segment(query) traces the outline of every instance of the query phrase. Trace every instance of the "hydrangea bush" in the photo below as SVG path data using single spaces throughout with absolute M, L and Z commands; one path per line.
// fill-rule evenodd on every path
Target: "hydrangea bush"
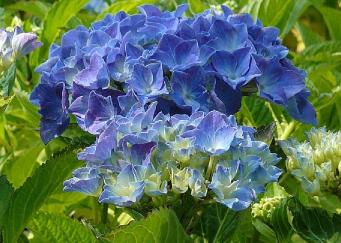
M 341 204 L 340 67 L 340 30 L 336 23 L 341 14 L 337 1 L 239 1 L 235 0 L 223 1 L 226 6 L 219 6 L 216 0 L 135 0 L 90 0 L 41 0 L 37 1 L 0 1 L 0 242 L 135 242 L 341 242 Z M 148 2 L 158 6 L 142 5 Z
M 129 206 L 139 201 L 144 195 L 153 197 L 165 195 L 171 192 L 176 195 L 190 190 L 191 195 L 197 198 L 210 198 L 236 211 L 246 209 L 264 189 L 267 183 L 277 181 L 281 171 L 276 165 L 280 158 L 269 151 L 268 145 L 255 139 L 254 128 L 238 125 L 233 115 L 240 110 L 242 96 L 253 94 L 280 106 L 295 119 L 305 123 L 316 124 L 316 113 L 308 100 L 309 92 L 304 85 L 305 73 L 293 65 L 287 57 L 288 49 L 280 43 L 278 28 L 263 27 L 259 20 L 255 21 L 249 14 L 235 14 L 223 5 L 220 12 L 209 10 L 189 18 L 184 15 L 188 5 L 181 5 L 174 12 L 162 11 L 150 4 L 139 8 L 140 14 L 130 15 L 123 12 L 107 16 L 101 21 L 93 23 L 90 28 L 80 26 L 64 34 L 59 45 L 55 44 L 51 47 L 48 60 L 35 70 L 42 76 L 40 82 L 31 95 L 31 102 L 40 106 L 41 122 L 41 138 L 46 143 L 63 133 L 69 123 L 70 115 L 75 116 L 79 127 L 85 131 L 96 136 L 96 142 L 78 154 L 78 159 L 86 161 L 86 166 L 75 170 L 72 178 L 64 183 L 64 191 L 78 191 L 90 195 L 99 196 L 99 202 L 122 206 Z

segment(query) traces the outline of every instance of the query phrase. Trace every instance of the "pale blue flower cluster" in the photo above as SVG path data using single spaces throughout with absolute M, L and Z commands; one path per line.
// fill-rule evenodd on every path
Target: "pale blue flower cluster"
M 208 113 L 197 111 L 190 115 L 182 114 L 166 115 L 161 112 L 156 114 L 156 101 L 145 108 L 139 101 L 127 103 L 127 99 L 135 99 L 132 93 L 117 98 L 122 113 L 116 114 L 105 108 L 112 104 L 111 98 L 106 100 L 104 96 L 98 96 L 97 110 L 107 122 L 101 119 L 93 122 L 91 127 L 97 131 L 101 131 L 94 145 L 88 147 L 79 154 L 79 159 L 86 161 L 86 166 L 75 171 L 72 178 L 64 183 L 64 191 L 78 191 L 91 195 L 99 195 L 99 202 L 111 203 L 120 206 L 129 206 L 139 201 L 144 195 L 153 196 L 162 196 L 171 191 L 177 194 L 184 193 L 190 190 L 191 195 L 198 198 L 210 197 L 234 210 L 242 210 L 248 207 L 256 198 L 257 193 L 263 192 L 265 184 L 277 180 L 282 171 L 274 166 L 279 160 L 277 156 L 271 152 L 266 144 L 254 139 L 254 130 L 249 127 L 238 126 L 233 115 L 229 116 L 217 111 L 212 111 Z

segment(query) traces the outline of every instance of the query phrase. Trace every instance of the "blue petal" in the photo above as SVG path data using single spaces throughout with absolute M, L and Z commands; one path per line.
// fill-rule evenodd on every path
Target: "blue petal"
M 85 115 L 85 126 L 88 131 L 93 134 L 98 134 L 103 128 L 111 119 L 115 114 L 116 112 L 115 106 L 114 108 L 111 97 L 105 97 L 101 95 L 96 94 L 93 90 L 90 94 L 88 102 L 88 109 Z
M 87 87 L 92 89 L 105 88 L 107 87 L 109 82 L 109 78 L 107 68 L 105 63 L 103 59 L 99 55 L 95 54 L 90 58 L 90 65 L 78 73 L 75 77 L 74 82 L 82 86 Z
M 233 51 L 246 46 L 248 37 L 247 27 L 245 24 L 241 24 L 233 25 L 226 21 L 220 20 L 218 19 L 214 21 L 212 26 L 210 30 L 211 35 L 215 37 L 215 38 L 207 44 L 217 50 Z
M 84 194 L 96 196 L 100 188 L 101 184 L 100 176 L 99 175 L 96 168 L 84 167 L 78 169 L 73 172 L 74 177 L 64 182 L 64 189 L 62 190 L 69 192 L 73 192 L 71 191 L 86 193 Z
M 315 110 L 311 103 L 308 101 L 308 97 L 310 94 L 308 91 L 304 90 L 297 94 L 293 97 L 288 100 L 288 104 L 286 107 L 287 112 L 293 117 L 293 118 L 305 123 L 311 124 L 315 126 L 317 125 L 316 111 Z

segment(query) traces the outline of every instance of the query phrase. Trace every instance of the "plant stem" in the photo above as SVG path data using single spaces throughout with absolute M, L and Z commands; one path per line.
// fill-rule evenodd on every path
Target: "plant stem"
M 206 174 L 205 176 L 208 181 L 212 173 L 213 168 L 215 163 L 214 158 L 213 156 L 210 156 L 209 162 L 207 167 Z
M 285 172 L 285 173 L 280 179 L 278 183 L 280 186 L 290 174 L 289 172 Z
M 95 197 L 92 198 L 93 204 L 93 210 L 94 222 L 95 224 L 99 224 L 100 222 L 100 206 L 98 202 L 98 199 Z
M 104 203 L 102 206 L 102 210 L 101 213 L 102 211 L 101 218 L 101 223 L 105 225 L 107 223 L 108 213 L 108 204 Z
M 296 122 L 295 121 L 291 121 L 288 125 L 283 132 L 280 137 L 280 140 L 286 140 L 291 134 L 294 130 L 296 126 Z

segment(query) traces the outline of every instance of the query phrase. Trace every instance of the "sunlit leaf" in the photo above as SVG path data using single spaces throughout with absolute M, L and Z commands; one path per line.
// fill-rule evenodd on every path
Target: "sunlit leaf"
M 10 203 L 9 207 L 4 217 L 5 219 L 3 231 L 4 242 L 6 243 L 15 241 L 19 236 L 28 222 L 36 211 L 41 207 L 44 202 L 66 178 L 70 176 L 71 171 L 81 164 L 77 159 L 73 151 L 72 150 L 60 153 L 49 160 L 43 165 L 36 170 L 32 177 L 27 180 L 23 185 L 14 192 L 13 198 Z
M 81 223 L 60 214 L 50 213 L 37 213 L 29 223 L 28 227 L 33 233 L 35 237 L 44 242 L 82 242 L 87 243 L 96 242 L 95 236 L 83 225 Z
M 106 239 L 112 242 L 120 243 L 133 242 L 153 242 L 158 243 L 189 242 L 189 239 L 181 225 L 177 217 L 173 211 L 169 209 L 161 208 L 161 209 L 153 211 L 146 219 L 135 221 L 131 223 L 127 226 L 123 226 L 108 235 Z

